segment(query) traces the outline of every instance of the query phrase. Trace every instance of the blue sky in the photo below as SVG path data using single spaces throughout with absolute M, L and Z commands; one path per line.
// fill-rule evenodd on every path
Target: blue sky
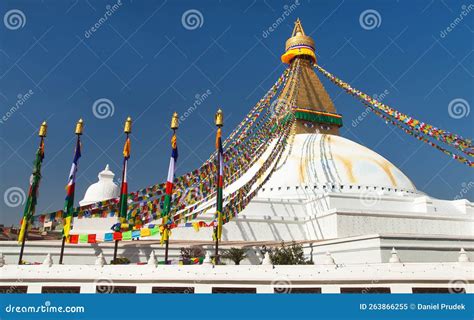
M 58 210 L 63 206 L 66 181 L 73 155 L 75 122 L 80 118 L 84 118 L 83 155 L 80 160 L 76 196 L 76 203 L 108 162 L 115 174 L 120 175 L 124 120 L 129 115 L 134 118 L 129 176 L 130 191 L 165 181 L 169 156 L 169 120 L 173 110 L 183 114 L 198 99 L 204 100 L 181 124 L 179 131 L 180 156 L 178 174 L 197 167 L 213 149 L 213 115 L 219 106 L 225 111 L 226 119 L 225 132 L 229 133 L 272 84 L 286 67 L 279 60 L 296 17 L 301 19 L 306 32 L 315 38 L 318 62 L 329 71 L 369 94 L 385 95 L 384 102 L 396 109 L 432 124 L 468 137 L 474 136 L 472 112 L 468 112 L 473 103 L 473 12 L 469 12 L 449 31 L 445 30 L 462 14 L 464 2 L 454 1 L 265 1 L 112 1 L 4 1 L 0 2 L 0 12 L 3 22 L 0 26 L 0 112 L 4 120 L 0 124 L 0 224 L 18 223 L 24 207 L 13 200 L 5 201 L 9 191 L 19 188 L 26 192 L 37 142 L 36 131 L 42 121 L 47 120 L 49 125 L 40 196 L 37 212 Z M 438 151 L 387 125 L 371 113 L 355 126 L 351 124 L 364 110 L 361 104 L 327 81 L 322 79 L 345 123 L 341 134 L 380 153 L 408 175 L 419 189 L 433 196 L 448 199 L 461 195 L 473 201 L 474 191 L 462 187 L 474 180 L 472 169 L 453 160 Z M 93 104 L 100 99 L 109 99 L 113 105 L 113 113 L 94 116 Z M 455 99 L 464 99 L 464 113 L 450 117 L 448 105 Z M 376 10 L 376 26 L 361 24 L 360 17 L 365 10 Z M 200 14 L 196 25 L 183 23 L 183 13 L 196 9 Z M 271 32 L 266 32 L 286 10 L 289 16 Z M 9 109 L 27 96 L 27 100 L 11 114 Z M 4 17 L 20 11 L 16 23 Z M 98 21 L 114 3 L 105 22 Z

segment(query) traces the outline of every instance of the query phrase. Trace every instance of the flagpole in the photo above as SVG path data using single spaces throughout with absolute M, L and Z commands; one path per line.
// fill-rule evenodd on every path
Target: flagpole
M 126 186 L 126 175 L 127 163 L 129 155 L 129 149 L 127 151 L 127 144 L 129 144 L 129 135 L 131 133 L 132 125 L 132 120 L 129 116 L 126 120 L 124 127 L 124 132 L 126 136 L 124 151 L 124 163 L 122 173 L 120 200 L 119 205 L 120 206 L 119 213 L 119 218 L 120 224 L 125 223 L 127 218 L 127 200 L 128 194 L 124 194 L 124 186 Z M 117 259 L 118 246 L 119 240 L 115 240 L 114 252 L 113 261 Z
M 216 222 L 217 224 L 214 229 L 215 237 L 215 254 L 214 263 L 216 266 L 219 262 L 219 240 L 222 230 L 221 232 L 222 224 L 221 226 L 222 196 L 222 183 L 223 178 L 221 175 L 221 164 L 223 153 L 222 155 L 221 133 L 221 129 L 223 126 L 223 113 L 220 108 L 215 115 L 215 124 L 217 128 L 216 145 L 217 152 L 216 165 L 217 178 L 216 181 L 217 190 L 216 195 Z
M 59 264 L 63 264 L 64 250 L 66 241 L 69 236 L 69 234 L 71 227 L 71 223 L 73 216 L 72 210 L 74 201 L 74 188 L 72 191 L 72 195 L 68 193 L 71 191 L 68 189 L 67 192 L 64 214 L 66 215 L 63 219 L 63 234 L 60 255 Z M 77 170 L 76 156 L 78 151 L 77 148 L 80 148 L 80 142 L 80 137 L 83 131 L 83 121 L 81 118 L 76 124 L 75 131 L 76 137 L 77 135 L 75 153 L 73 163 L 68 182 L 68 187 L 66 188 L 70 188 L 71 178 L 73 181 L 71 182 L 75 184 L 75 177 Z M 70 199 L 67 197 L 71 197 Z M 79 150 L 80 155 L 80 149 Z
M 163 233 L 164 231 L 165 245 L 165 264 L 168 264 L 169 240 L 169 227 L 168 223 L 169 217 L 171 200 L 172 196 L 173 188 L 175 167 L 177 158 L 176 132 L 179 126 L 179 120 L 177 112 L 174 112 L 171 121 L 170 127 L 173 132 L 171 144 L 172 146 L 172 153 L 170 162 L 170 166 L 168 172 L 167 182 L 165 203 L 164 208 L 164 214 L 163 218 L 165 223 Z
M 35 166 L 30 184 L 29 197 L 26 204 L 19 235 L 21 238 L 21 246 L 18 263 L 20 266 L 22 263 L 26 239 L 28 235 L 29 220 L 31 219 L 31 215 L 34 214 L 36 203 L 36 194 L 39 187 L 39 180 L 41 177 L 38 166 L 38 161 L 42 162 L 42 158 L 44 157 L 44 150 L 40 150 L 44 147 L 44 139 L 47 133 L 47 124 L 45 120 L 41 125 L 39 131 L 38 135 L 40 138 L 40 142 L 35 163 Z M 41 153 L 41 159 L 38 158 L 40 151 Z M 36 175 L 39 175 L 38 180 L 36 180 Z

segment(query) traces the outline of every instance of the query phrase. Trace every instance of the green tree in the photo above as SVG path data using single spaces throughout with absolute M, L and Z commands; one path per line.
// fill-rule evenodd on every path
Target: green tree
M 245 259 L 247 257 L 246 252 L 246 250 L 242 248 L 237 248 L 233 247 L 229 249 L 224 251 L 224 253 L 220 256 L 223 258 L 228 259 L 234 262 L 235 265 L 239 265 L 241 261 Z
M 293 242 L 289 245 L 286 245 L 283 241 L 280 247 L 276 248 L 270 252 L 270 258 L 273 265 L 294 265 L 309 264 L 313 264 L 313 262 L 305 259 L 302 245 L 297 243 Z

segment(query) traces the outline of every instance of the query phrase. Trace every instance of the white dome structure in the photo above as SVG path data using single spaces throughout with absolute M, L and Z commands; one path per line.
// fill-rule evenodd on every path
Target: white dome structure
M 119 197 L 120 193 L 120 190 L 117 184 L 113 181 L 115 174 L 109 169 L 109 165 L 107 164 L 104 170 L 99 173 L 98 177 L 99 181 L 89 186 L 85 194 L 83 199 L 79 202 L 80 206 L 84 206 L 101 201 Z
M 381 190 L 416 192 L 416 188 L 409 178 L 390 162 L 377 153 L 359 144 L 340 136 L 327 134 L 296 134 L 291 144 L 291 148 L 280 164 L 279 169 L 274 172 L 269 181 L 265 184 L 265 188 L 274 188 L 302 186 L 327 186 L 330 190 L 334 184 L 337 187 L 356 187 L 351 189 L 355 191 L 371 187 L 375 187 Z

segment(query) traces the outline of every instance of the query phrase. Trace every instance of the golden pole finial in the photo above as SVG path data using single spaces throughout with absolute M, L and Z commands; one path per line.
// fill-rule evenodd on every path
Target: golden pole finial
M 174 130 L 178 129 L 179 125 L 179 121 L 178 114 L 177 112 L 174 112 L 171 120 L 170 128 L 173 130 Z
M 75 130 L 75 134 L 78 135 L 82 135 L 83 131 L 83 119 L 81 118 L 76 124 Z
M 47 124 L 45 120 L 41 125 L 39 131 L 38 135 L 41 137 L 46 137 L 47 133 Z
M 218 110 L 215 115 L 215 125 L 218 127 L 222 127 L 223 125 L 223 113 L 221 109 L 218 109 Z
M 128 134 L 131 133 L 132 129 L 132 121 L 131 117 L 128 117 L 126 120 L 124 127 L 124 133 Z

